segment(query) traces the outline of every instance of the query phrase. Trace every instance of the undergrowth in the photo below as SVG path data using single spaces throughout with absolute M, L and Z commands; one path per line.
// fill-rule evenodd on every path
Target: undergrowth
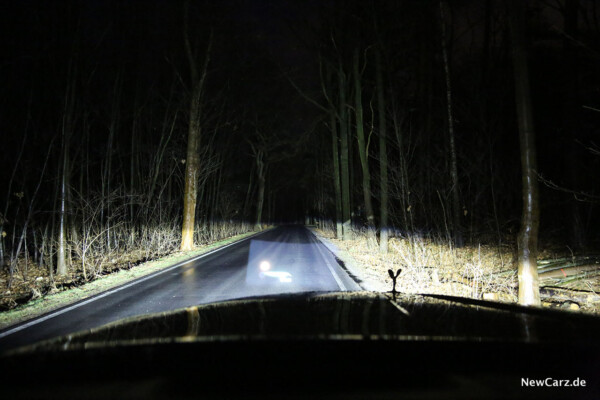
M 461 248 L 456 248 L 446 239 L 438 235 L 407 234 L 394 236 L 389 239 L 388 254 L 381 254 L 378 247 L 369 242 L 366 231 L 356 230 L 352 232 L 352 239 L 344 241 L 335 239 L 335 233 L 333 224 L 321 224 L 318 233 L 332 241 L 357 262 L 365 288 L 384 292 L 392 290 L 395 278 L 395 290 L 406 294 L 438 294 L 512 303 L 516 303 L 518 299 L 518 283 L 515 263 L 516 253 L 515 245 L 508 241 L 504 244 L 471 243 Z M 545 274 L 540 275 L 540 289 L 545 292 L 542 297 L 542 306 L 584 311 L 600 315 L 600 286 L 597 277 L 597 267 L 590 265 L 589 277 L 563 284 L 562 280 Z M 549 247 L 540 249 L 539 260 L 562 260 L 565 255 Z M 548 294 L 555 292 L 557 288 L 562 291 L 558 297 Z M 399 269 L 399 275 L 394 278 Z
M 8 267 L 0 269 L 0 311 L 7 311 L 35 300 L 47 295 L 78 287 L 87 283 L 120 271 L 133 269 L 139 265 L 178 253 L 181 235 L 179 226 L 164 226 L 157 227 L 144 227 L 136 231 L 114 230 L 109 244 L 106 240 L 94 240 L 107 233 L 105 231 L 80 236 L 77 241 L 71 240 L 69 244 L 68 270 L 66 275 L 58 276 L 52 270 L 56 254 L 47 254 L 36 263 L 34 257 L 21 257 L 15 262 L 12 274 Z M 213 224 L 209 229 L 198 228 L 196 236 L 197 249 L 218 241 L 253 231 L 253 225 L 244 223 L 234 224 L 222 222 Z

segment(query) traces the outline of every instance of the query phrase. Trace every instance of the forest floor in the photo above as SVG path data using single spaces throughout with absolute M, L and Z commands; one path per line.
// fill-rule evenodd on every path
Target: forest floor
M 388 270 L 395 274 L 400 270 L 395 286 L 396 292 L 420 294 L 440 294 L 511 303 L 517 303 L 518 285 L 515 262 L 516 258 L 516 244 L 508 242 L 501 245 L 469 245 L 457 249 L 442 241 L 423 237 L 390 237 L 387 254 L 381 254 L 376 246 L 370 246 L 366 234 L 357 232 L 352 240 L 344 241 L 335 239 L 333 231 L 326 229 L 315 229 L 315 233 L 328 240 L 341 250 L 343 261 L 352 264 L 348 267 L 360 280 L 364 289 L 385 292 L 393 289 L 393 280 Z M 568 310 L 600 314 L 600 257 L 573 256 L 556 246 L 542 244 L 538 259 L 538 270 L 540 274 L 540 290 L 543 306 Z
M 149 261 L 140 255 L 132 254 L 125 255 L 118 260 L 110 260 L 102 264 L 97 273 L 86 280 L 83 276 L 81 269 L 71 267 L 67 274 L 61 277 L 49 274 L 48 267 L 40 268 L 35 264 L 21 260 L 18 264 L 9 290 L 8 285 L 10 277 L 8 268 L 3 268 L 0 272 L 0 329 L 40 315 L 89 297 L 168 267 L 180 262 L 256 233 L 250 232 L 196 247 L 194 250 L 186 252 L 175 251 L 165 255 L 157 255 Z

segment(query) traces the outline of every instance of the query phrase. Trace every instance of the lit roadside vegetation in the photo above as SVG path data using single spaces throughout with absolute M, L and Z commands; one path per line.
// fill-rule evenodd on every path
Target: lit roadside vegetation
M 511 303 L 517 303 L 518 280 L 513 260 L 515 251 L 512 245 L 495 246 L 491 245 L 479 245 L 456 248 L 442 239 L 415 236 L 390 238 L 388 254 L 380 254 L 378 247 L 369 247 L 366 232 L 355 231 L 352 240 L 344 241 L 336 239 L 332 229 L 315 229 L 316 233 L 333 243 L 340 251 L 340 257 L 348 266 L 350 271 L 356 275 L 365 289 L 382 292 L 392 291 L 393 281 L 388 271 L 392 270 L 394 274 L 401 269 L 396 281 L 396 291 L 408 294 L 437 294 Z M 580 301 L 576 304 L 565 299 L 546 298 L 542 305 L 571 310 L 580 310 L 593 313 L 600 313 L 600 301 Z M 556 283 L 542 278 L 540 282 L 542 287 L 555 288 Z M 553 254 L 542 253 L 541 257 L 557 257 Z M 587 289 L 591 296 L 596 296 L 594 289 Z
M 504 301 L 517 301 L 513 288 L 516 283 L 516 272 L 512 274 L 503 274 L 498 280 L 493 273 L 505 271 L 509 266 L 512 259 L 512 248 L 493 248 L 481 245 L 476 248 L 466 247 L 459 249 L 432 239 L 415 237 L 403 238 L 392 237 L 389 241 L 389 250 L 387 254 L 380 254 L 377 248 L 369 248 L 366 234 L 355 232 L 354 239 L 347 241 L 336 240 L 328 231 L 320 230 L 320 234 L 326 237 L 353 259 L 368 289 L 380 291 L 388 291 L 392 289 L 392 280 L 388 273 L 390 269 L 394 272 L 401 270 L 396 283 L 396 291 L 411 294 L 440 294 L 476 298 L 482 298 L 485 292 L 487 298 L 492 294 Z
M 97 277 L 93 280 L 74 287 L 59 291 L 57 290 L 36 298 L 24 304 L 0 313 L 0 330 L 20 322 L 30 319 L 90 297 L 169 267 L 178 263 L 189 259 L 257 233 L 255 230 L 211 243 L 200 245 L 191 251 L 183 252 L 177 251 L 158 259 L 143 263 L 129 269 L 121 269 L 109 274 Z

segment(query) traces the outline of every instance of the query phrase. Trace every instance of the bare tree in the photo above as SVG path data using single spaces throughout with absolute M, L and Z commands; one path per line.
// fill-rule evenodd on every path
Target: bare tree
M 26 240 L 28 231 L 28 227 L 32 219 L 33 213 L 33 207 L 43 179 L 54 142 L 54 137 L 50 143 L 38 182 L 30 201 L 27 214 L 17 246 L 14 255 L 11 260 L 9 272 L 10 278 L 8 283 L 8 287 L 11 287 L 15 269 L 22 248 L 24 243 L 26 248 Z M 27 250 L 25 247 L 25 257 L 27 257 Z
M 332 146 L 333 170 L 334 191 L 335 201 L 336 236 L 338 239 L 342 239 L 343 235 L 342 218 L 342 198 L 340 180 L 340 170 L 339 153 L 337 127 L 335 113 L 331 111 L 330 116 L 330 127 Z
M 381 48 L 375 49 L 376 69 L 376 87 L 378 99 L 379 135 L 380 179 L 380 246 L 380 253 L 387 253 L 388 249 L 388 203 L 389 199 L 388 186 L 388 168 L 387 145 L 387 133 L 385 97 L 383 85 L 381 53 Z
M 353 61 L 353 70 L 355 101 L 356 123 L 358 148 L 362 171 L 362 183 L 364 202 L 367 221 L 368 233 L 370 245 L 376 244 L 376 237 L 373 206 L 372 201 L 371 182 L 369 166 L 368 144 L 365 140 L 363 120 L 362 93 L 361 73 L 359 66 L 359 50 L 355 47 Z
M 322 73 L 323 65 L 323 58 L 319 54 L 319 65 L 321 73 L 321 86 L 323 94 L 328 104 L 328 108 L 321 108 L 329 114 L 329 127 L 331 138 L 333 169 L 333 174 L 335 214 L 336 236 L 339 239 L 343 239 L 343 222 L 342 199 L 342 190 L 340 178 L 340 139 L 338 133 L 338 125 L 341 132 L 341 124 L 337 123 L 339 116 L 336 105 L 332 102 L 333 92 L 333 88 L 335 81 L 334 76 L 335 72 L 329 63 L 327 66 L 327 73 L 325 78 Z
M 196 208 L 198 176 L 200 161 L 198 151 L 201 135 L 201 124 L 202 100 L 212 44 L 212 31 L 209 37 L 207 47 L 205 52 L 203 64 L 200 68 L 190 41 L 189 22 L 189 1 L 186 1 L 184 9 L 184 42 L 190 69 L 191 84 L 190 99 L 188 137 L 187 146 L 185 180 L 182 235 L 181 246 L 181 250 L 192 250 L 194 242 L 195 212 Z
M 27 140 L 27 130 L 26 128 L 23 136 L 23 140 L 14 165 L 7 187 L 7 194 L 4 208 L 3 213 L 0 213 L 0 267 L 5 266 L 5 254 L 4 239 L 7 234 L 4 228 L 5 223 L 8 223 L 8 219 L 7 219 L 9 207 L 11 192 L 12 187 L 16 172 L 18 169 L 20 162 Z
M 114 84 L 112 96 L 113 100 L 110 115 L 110 123 L 108 129 L 108 135 L 107 146 L 104 165 L 102 176 L 102 197 L 101 201 L 104 205 L 101 209 L 101 220 L 105 222 L 106 245 L 110 251 L 111 245 L 111 203 L 109 199 L 112 191 L 111 187 L 113 158 L 115 137 L 119 126 L 120 112 L 120 102 L 122 87 L 122 82 L 121 73 L 118 73 Z
M 252 146 L 253 153 L 255 158 L 256 166 L 256 171 L 258 183 L 258 187 L 256 213 L 255 229 L 262 229 L 262 218 L 264 201 L 265 187 L 266 174 L 268 165 L 265 158 L 265 152 L 263 148 Z
M 440 0 L 439 4 L 442 33 L 442 51 L 444 66 L 446 88 L 447 110 L 448 132 L 450 152 L 450 173 L 452 185 L 451 189 L 452 197 L 452 205 L 453 231 L 455 246 L 460 248 L 464 245 L 463 240 L 461 222 L 460 216 L 461 210 L 459 195 L 459 189 L 458 174 L 457 159 L 454 130 L 454 126 L 452 106 L 452 98 L 451 81 L 449 61 L 447 46 L 446 31 L 446 26 L 443 2 Z
M 75 75 L 72 71 L 72 63 L 69 70 L 67 86 L 65 95 L 62 125 L 62 150 L 60 190 L 59 221 L 58 243 L 57 256 L 57 275 L 65 275 L 67 271 L 66 259 L 67 245 L 67 200 L 69 197 L 68 190 L 70 190 L 70 175 L 69 158 L 70 138 L 74 129 L 75 121 L 75 90 L 76 82 Z
M 346 100 L 347 90 L 346 84 L 347 78 L 342 66 L 341 56 L 340 55 L 339 68 L 337 72 L 338 78 L 339 101 L 338 110 L 339 108 L 340 134 L 340 173 L 342 201 L 342 218 L 343 240 L 347 240 L 351 239 L 351 222 L 350 199 L 350 185 L 349 156 L 348 123 L 347 119 L 348 117 Z
M 517 120 L 519 132 L 522 178 L 522 196 L 523 206 L 521 226 L 518 236 L 518 259 L 519 303 L 525 305 L 540 305 L 540 298 L 537 265 L 537 246 L 539 223 L 539 200 L 537 176 L 537 162 L 535 142 L 535 135 L 529 78 L 528 55 L 525 32 L 526 26 L 526 4 L 521 0 L 510 0 L 510 16 L 509 20 L 512 48 L 517 116 Z
M 330 119 L 329 125 L 332 141 L 332 152 L 334 172 L 334 181 L 336 216 L 336 235 L 343 240 L 349 240 L 352 236 L 351 207 L 351 145 L 349 127 L 349 118 L 347 98 L 349 94 L 350 80 L 345 70 L 341 50 L 336 43 L 334 29 L 329 32 L 332 44 L 331 53 L 335 54 L 335 58 L 329 61 L 319 52 L 319 67 L 321 74 L 321 87 L 323 95 L 327 101 L 327 105 L 323 105 L 306 94 L 288 77 L 288 79 L 292 85 L 302 97 L 322 111 L 329 115 Z M 322 75 L 323 65 L 326 65 L 327 77 Z
M 281 154 L 277 158 L 275 149 L 279 142 L 272 132 L 268 133 L 258 128 L 258 118 L 256 118 L 254 124 L 255 134 L 253 140 L 255 141 L 248 140 L 255 161 L 254 170 L 256 174 L 257 184 L 257 197 L 254 229 L 262 229 L 263 219 L 263 211 L 265 200 L 266 179 L 268 170 L 271 163 L 278 161 L 283 157 Z M 271 131 L 273 127 L 268 127 L 267 130 Z

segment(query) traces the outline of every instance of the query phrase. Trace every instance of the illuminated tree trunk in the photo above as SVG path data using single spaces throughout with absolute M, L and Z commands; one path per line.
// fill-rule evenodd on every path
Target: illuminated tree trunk
M 201 125 L 202 95 L 209 61 L 212 42 L 212 31 L 208 43 L 203 65 L 201 71 L 199 71 L 190 40 L 188 21 L 188 16 L 189 2 L 185 2 L 184 25 L 184 43 L 190 67 L 191 83 L 192 88 L 191 92 L 186 164 L 184 195 L 183 218 L 181 251 L 192 250 L 194 243 L 195 214 L 197 195 L 198 178 L 200 163 L 198 150 L 201 134 Z
M 67 224 L 66 220 L 67 206 L 67 184 L 68 180 L 67 176 L 68 172 L 68 135 L 63 131 L 63 154 L 61 170 L 60 196 L 59 223 L 58 249 L 57 250 L 57 275 L 61 276 L 66 274 L 67 270 L 66 259 L 66 242 Z
M 362 94 L 362 87 L 359 66 L 359 53 L 357 47 L 354 52 L 353 69 L 355 89 L 355 106 L 356 118 L 357 138 L 359 155 L 362 169 L 362 184 L 368 232 L 369 244 L 372 245 L 376 244 L 376 235 L 373 209 L 371 196 L 371 187 L 368 154 L 368 147 L 365 140 L 363 121 Z
M 200 125 L 198 119 L 199 105 L 195 98 L 191 103 L 186 160 L 185 184 L 184 193 L 183 222 L 181 249 L 182 251 L 191 250 L 194 244 L 194 236 L 195 214 L 197 194 L 198 176 L 200 162 L 198 152 L 198 144 L 200 140 Z
M 338 73 L 339 105 L 340 135 L 340 167 L 342 207 L 342 218 L 343 240 L 351 240 L 351 233 L 350 192 L 349 165 L 349 153 L 348 134 L 346 94 L 346 78 L 340 62 L 340 65 Z
M 72 72 L 70 64 L 69 71 L 69 80 L 66 91 L 62 125 L 62 150 L 60 192 L 59 219 L 58 246 L 57 251 L 57 275 L 61 276 L 67 274 L 67 265 L 66 261 L 67 255 L 67 204 L 69 185 L 69 147 L 70 137 L 73 130 L 75 107 L 75 76 Z
M 523 305 L 540 305 L 540 299 L 537 266 L 537 245 L 539 221 L 539 205 L 538 186 L 536 172 L 537 168 L 534 125 L 530 89 L 528 65 L 528 55 L 525 43 L 525 3 L 520 0 L 512 0 L 510 12 L 510 27 L 515 87 L 515 96 L 517 111 L 517 120 L 519 132 L 522 173 L 522 193 L 523 207 L 521 227 L 518 237 L 518 259 L 519 303 Z
M 388 178 L 387 139 L 387 128 L 385 111 L 386 109 L 383 85 L 381 57 L 380 51 L 378 48 L 375 53 L 376 59 L 376 81 L 378 100 L 379 134 L 380 177 L 380 196 L 381 200 L 380 211 L 380 253 L 387 253 L 388 249 Z

